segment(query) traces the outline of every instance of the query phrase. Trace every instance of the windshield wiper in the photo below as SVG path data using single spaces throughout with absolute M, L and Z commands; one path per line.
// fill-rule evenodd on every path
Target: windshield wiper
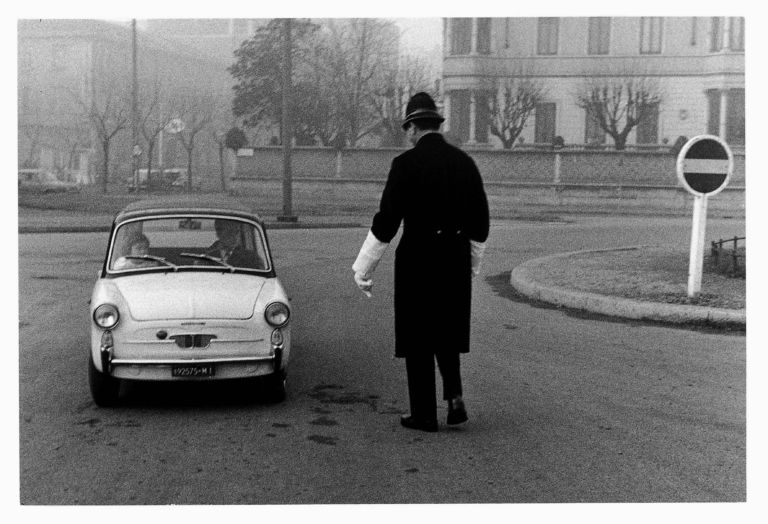
M 165 265 L 171 267 L 175 271 L 179 268 L 174 264 L 161 257 L 150 255 L 126 255 L 122 258 L 129 259 L 149 260 L 159 262 Z
M 218 263 L 228 268 L 232 272 L 234 273 L 235 267 L 229 264 L 222 259 L 221 258 L 206 254 L 186 253 L 182 253 L 178 256 L 187 257 L 208 260 Z

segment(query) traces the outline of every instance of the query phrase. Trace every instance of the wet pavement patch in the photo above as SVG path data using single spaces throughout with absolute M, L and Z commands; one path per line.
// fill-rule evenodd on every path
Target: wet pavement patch
M 327 426 L 334 426 L 340 424 L 335 420 L 324 416 L 310 422 L 310 424 L 314 425 Z
M 101 421 L 101 420 L 97 418 L 90 418 L 80 421 L 79 421 L 75 424 L 80 425 L 87 425 L 90 427 L 94 427 L 102 422 Z
M 307 395 L 312 399 L 316 400 L 325 405 L 330 404 L 346 405 L 363 404 L 370 406 L 373 411 L 377 411 L 377 399 L 380 398 L 376 395 L 352 392 L 342 392 L 338 390 L 343 390 L 343 386 L 333 385 L 320 385 L 314 387 L 312 391 Z
M 119 421 L 111 423 L 106 424 L 106 426 L 113 427 L 141 427 L 141 425 L 138 421 L 134 420 L 129 420 L 125 421 Z
M 291 425 L 286 423 L 274 423 L 273 422 L 272 427 L 279 428 L 287 428 L 291 427 Z
M 314 435 L 314 434 L 307 437 L 307 440 L 313 441 L 319 444 L 330 445 L 335 446 L 338 439 L 334 437 L 331 437 L 319 435 Z
M 405 409 L 396 407 L 394 406 L 390 406 L 392 407 L 387 407 L 378 411 L 379 414 L 387 415 L 390 414 L 404 414 L 406 413 Z
M 406 473 L 415 473 L 419 472 L 419 469 L 417 468 L 410 468 L 405 470 Z

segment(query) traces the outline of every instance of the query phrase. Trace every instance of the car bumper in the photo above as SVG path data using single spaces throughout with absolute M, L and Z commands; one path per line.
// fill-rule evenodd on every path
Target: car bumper
M 284 363 L 283 359 L 284 351 L 283 347 L 274 348 L 273 354 L 268 356 L 220 358 L 156 359 L 141 359 L 111 358 L 110 352 L 105 348 L 101 350 L 102 364 L 112 377 L 129 380 L 156 381 L 202 381 L 244 378 L 261 376 L 271 374 L 281 369 Z M 173 376 L 172 369 L 178 366 L 190 367 L 195 366 L 212 367 L 214 373 L 204 376 Z

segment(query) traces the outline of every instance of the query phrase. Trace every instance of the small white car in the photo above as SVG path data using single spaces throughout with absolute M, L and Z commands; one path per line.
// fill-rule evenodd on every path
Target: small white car
M 136 202 L 126 207 L 114 219 L 103 267 L 93 290 L 90 303 L 91 341 L 89 360 L 89 384 L 93 399 L 100 407 L 118 403 L 121 381 L 208 381 L 230 379 L 257 378 L 265 382 L 272 401 L 282 401 L 286 395 L 286 374 L 290 353 L 290 326 L 291 308 L 288 296 L 276 275 L 263 222 L 247 208 L 228 199 L 196 199 L 176 197 Z

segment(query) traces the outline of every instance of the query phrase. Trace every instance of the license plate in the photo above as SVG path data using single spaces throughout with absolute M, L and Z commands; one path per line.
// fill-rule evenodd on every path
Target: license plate
M 215 367 L 212 365 L 176 365 L 172 367 L 172 377 L 209 377 L 215 375 Z

